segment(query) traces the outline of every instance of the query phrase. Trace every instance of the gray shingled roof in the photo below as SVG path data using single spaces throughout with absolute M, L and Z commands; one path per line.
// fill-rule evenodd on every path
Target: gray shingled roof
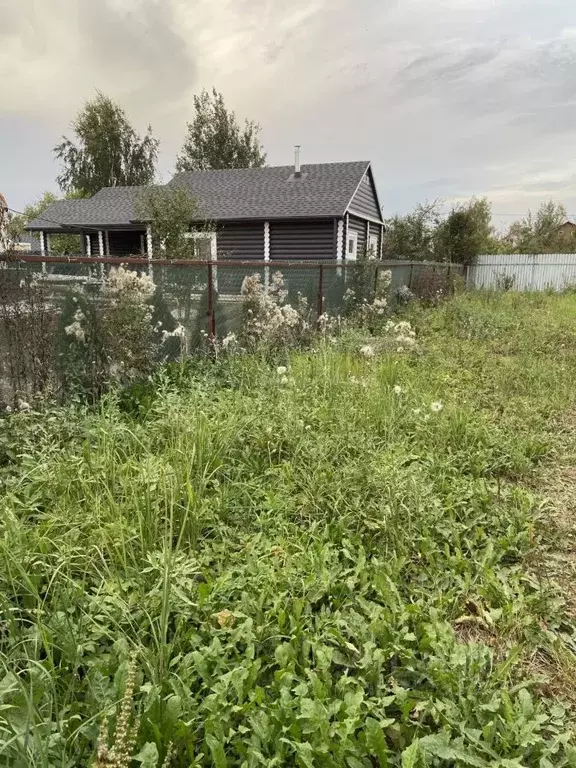
M 349 202 L 369 165 L 368 161 L 358 162 L 309 165 L 302 166 L 302 177 L 294 179 L 294 167 L 286 166 L 257 169 L 240 169 L 203 172 L 197 171 L 178 173 L 167 187 L 186 187 L 199 199 L 206 218 L 219 220 L 256 218 L 261 219 L 337 216 L 343 215 Z
M 344 214 L 348 205 L 369 165 L 368 161 L 303 165 L 301 178 L 295 178 L 293 166 L 245 169 L 181 172 L 168 183 L 168 188 L 187 188 L 198 200 L 202 218 L 216 220 L 336 217 Z M 103 189 L 88 200 L 59 201 L 48 207 L 41 217 L 30 222 L 27 228 L 31 230 L 57 230 L 61 228 L 127 226 L 139 219 L 134 206 L 142 187 L 112 187 Z
M 31 221 L 26 228 L 30 230 L 67 230 L 73 227 L 82 228 L 124 226 L 130 225 L 137 217 L 135 209 L 137 199 L 143 187 L 119 187 L 104 188 L 89 199 L 58 201 L 47 207 L 41 216 Z

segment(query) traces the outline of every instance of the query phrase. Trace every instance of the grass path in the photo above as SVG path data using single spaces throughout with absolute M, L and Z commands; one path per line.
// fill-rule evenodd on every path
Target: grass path
M 132 654 L 137 658 L 134 704 L 140 719 L 136 748 L 146 768 L 160 764 L 172 743 L 174 766 L 341 768 L 397 767 L 559 768 L 576 766 L 570 715 L 561 701 L 570 697 L 574 620 L 571 585 L 574 435 L 568 414 L 576 402 L 576 296 L 478 294 L 462 296 L 436 309 L 410 308 L 409 317 L 418 330 L 419 349 L 411 354 L 384 352 L 366 360 L 358 349 L 380 342 L 356 331 L 312 351 L 284 354 L 274 361 L 249 357 L 197 364 L 161 373 L 147 392 L 105 400 L 97 413 L 78 408 L 15 416 L 0 425 L 0 457 L 4 455 L 0 504 L 0 663 L 0 767 L 85 768 L 92 763 L 100 722 L 106 714 L 113 730 Z M 551 575 L 570 598 L 565 605 Z

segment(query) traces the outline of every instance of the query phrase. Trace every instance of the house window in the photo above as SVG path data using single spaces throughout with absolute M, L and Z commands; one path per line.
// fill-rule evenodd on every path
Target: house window
M 358 238 L 358 234 L 355 232 L 348 232 L 346 246 L 346 259 L 354 262 L 357 258 Z
M 373 234 L 371 236 L 370 234 L 368 246 L 370 251 L 376 256 L 378 255 L 378 236 Z
M 217 249 L 216 232 L 190 232 L 185 235 L 187 239 L 193 240 L 193 258 L 199 260 L 216 260 L 217 256 Z

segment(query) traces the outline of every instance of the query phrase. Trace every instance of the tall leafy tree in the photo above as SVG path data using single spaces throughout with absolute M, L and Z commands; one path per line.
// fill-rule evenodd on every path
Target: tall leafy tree
M 526 218 L 511 225 L 504 239 L 508 251 L 520 253 L 576 252 L 576 237 L 572 231 L 565 231 L 561 227 L 567 220 L 567 214 L 564 205 L 550 201 L 542 204 L 536 213 L 529 212 Z
M 397 215 L 387 220 L 383 249 L 385 259 L 433 260 L 434 256 L 434 248 L 435 234 L 440 222 L 439 200 L 417 205 L 413 212 L 405 215 Z
M 459 263 L 469 263 L 477 254 L 494 252 L 498 244 L 492 222 L 490 202 L 486 198 L 474 199 L 455 206 L 445 218 L 440 211 L 440 201 L 417 205 L 413 212 L 403 216 L 397 215 L 387 220 L 384 247 L 385 258 L 395 258 L 417 260 L 449 261 Z
M 444 221 L 439 224 L 435 236 L 435 253 L 437 260 L 465 264 L 469 264 L 481 253 L 494 253 L 497 247 L 495 233 L 492 223 L 491 207 L 487 198 L 473 199 L 468 202 L 454 206 Z
M 89 197 L 105 186 L 148 185 L 154 178 L 159 142 L 153 137 L 150 125 L 143 139 L 136 133 L 127 118 L 124 110 L 110 98 L 98 91 L 96 98 L 87 102 L 72 123 L 75 140 L 64 137 L 54 149 L 56 156 L 62 161 L 63 169 L 57 180 L 62 190 L 78 192 Z
M 181 153 L 176 162 L 176 171 L 262 167 L 266 161 L 266 155 L 258 138 L 260 127 L 256 122 L 245 120 L 243 128 L 238 124 L 235 113 L 227 109 L 222 95 L 214 87 L 211 93 L 203 89 L 201 94 L 194 96 L 195 115 L 193 121 L 187 125 L 187 132 Z

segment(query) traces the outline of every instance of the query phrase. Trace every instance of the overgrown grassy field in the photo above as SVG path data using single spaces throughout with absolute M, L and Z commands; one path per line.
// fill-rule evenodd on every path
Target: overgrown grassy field
M 572 709 L 561 702 L 572 698 L 574 631 L 559 592 L 541 564 L 554 541 L 549 502 L 540 494 L 541 477 L 565 449 L 576 390 L 576 296 L 463 294 L 435 309 L 412 308 L 406 313 L 418 332 L 418 351 L 363 358 L 357 350 L 369 341 L 358 332 L 305 353 L 284 354 L 273 361 L 243 356 L 171 369 L 135 399 L 108 397 L 97 413 L 76 407 L 43 414 L 22 413 L 3 420 L 0 435 L 2 473 L 0 578 L 1 594 L 0 766 L 78 768 L 94 764 L 100 723 L 107 714 L 111 740 L 132 654 L 135 661 L 136 760 L 112 765 L 160 766 L 171 743 L 173 766 L 280 766 L 370 768 L 432 766 L 576 766 L 576 750 L 571 744 Z M 286 383 L 276 366 L 288 366 Z

